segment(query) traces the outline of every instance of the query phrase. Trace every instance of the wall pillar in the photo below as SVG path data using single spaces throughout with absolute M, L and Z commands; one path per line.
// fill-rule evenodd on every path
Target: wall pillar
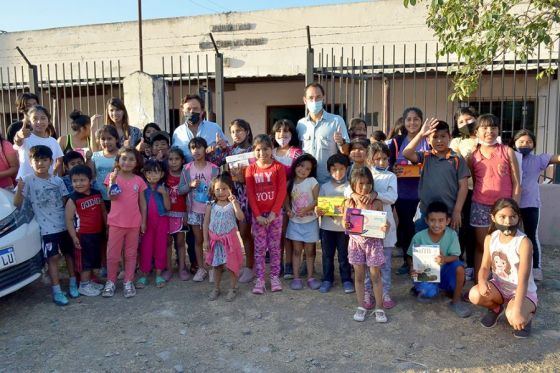
M 130 125 L 137 127 L 141 129 L 148 123 L 153 122 L 159 125 L 163 130 L 170 131 L 167 81 L 162 78 L 152 76 L 143 72 L 137 71 L 127 76 L 123 80 L 124 101 L 128 112 Z

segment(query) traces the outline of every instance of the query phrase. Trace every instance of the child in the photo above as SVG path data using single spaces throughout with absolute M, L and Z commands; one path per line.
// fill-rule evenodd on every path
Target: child
M 282 119 L 275 122 L 271 131 L 271 136 L 274 140 L 273 145 L 274 145 L 272 157 L 283 165 L 286 173 L 286 180 L 288 181 L 290 177 L 292 164 L 302 153 L 296 128 L 292 121 L 286 119 Z M 292 264 L 292 256 L 293 254 L 291 241 L 286 238 L 286 231 L 289 221 L 288 217 L 285 213 L 283 219 L 282 231 L 281 258 L 284 256 L 285 251 L 284 279 L 290 280 L 294 278 L 294 272 Z
M 203 237 L 202 227 L 204 220 L 204 216 L 206 209 L 206 203 L 210 201 L 208 191 L 211 180 L 218 174 L 219 168 L 211 162 L 206 161 L 206 150 L 208 146 L 206 140 L 200 137 L 195 137 L 189 141 L 189 148 L 193 157 L 193 161 L 184 166 L 181 176 L 181 180 L 179 190 L 182 195 L 189 191 L 189 199 L 188 222 L 193 232 L 195 240 L 195 249 L 197 262 L 200 266 L 194 276 L 193 281 L 200 282 L 204 281 L 208 273 L 202 266 L 203 260 L 203 253 L 202 249 Z
M 522 174 L 520 206 L 523 223 L 523 229 L 527 236 L 531 241 L 533 248 L 533 273 L 535 280 L 542 281 L 543 277 L 541 267 L 540 246 L 538 238 L 539 209 L 541 205 L 538 182 L 540 174 L 551 164 L 560 164 L 560 154 L 553 155 L 549 154 L 542 154 L 538 155 L 532 154 L 536 144 L 536 138 L 532 132 L 524 129 L 517 132 L 514 137 L 515 148 L 522 154 Z
M 537 295 L 537 290 L 532 273 L 532 244 L 525 234 L 519 230 L 520 216 L 521 212 L 516 202 L 512 199 L 504 198 L 498 200 L 492 208 L 491 213 L 492 223 L 484 242 L 484 252 L 478 278 L 478 284 L 471 288 L 469 295 L 470 300 L 473 304 L 488 308 L 487 314 L 482 318 L 481 323 L 486 328 L 494 327 L 506 306 L 505 314 L 509 324 L 514 328 L 513 335 L 518 338 L 526 338 L 530 336 L 531 328 L 531 322 L 535 314 L 538 302 Z M 488 275 L 492 275 L 490 281 Z
M 150 159 L 153 159 L 164 162 L 165 167 L 167 167 L 167 158 L 169 154 L 170 138 L 166 131 L 158 131 L 152 133 L 150 137 L 151 149 L 151 155 Z
M 206 208 L 203 231 L 204 236 L 203 249 L 207 252 L 206 263 L 214 268 L 215 287 L 208 296 L 210 301 L 216 300 L 220 293 L 220 286 L 224 265 L 232 274 L 231 287 L 224 300 L 231 302 L 237 294 L 237 282 L 243 258 L 241 244 L 238 236 L 237 221 L 242 221 L 244 216 L 239 203 L 233 194 L 233 181 L 228 173 L 225 172 L 213 179 L 210 189 L 210 194 L 212 201 Z
M 70 170 L 69 176 L 74 190 L 70 194 L 65 208 L 66 226 L 79 255 L 76 255 L 76 270 L 80 272 L 80 284 L 78 290 L 81 295 L 88 296 L 99 296 L 103 285 L 90 281 L 92 269 L 99 269 L 101 265 L 101 246 L 104 240 L 105 225 L 107 216 L 101 193 L 97 190 L 92 188 L 92 172 L 90 168 L 84 165 L 77 165 Z
M 334 279 L 334 263 L 335 249 L 338 253 L 339 271 L 344 292 L 348 294 L 355 291 L 351 276 L 351 269 L 348 259 L 348 236 L 343 232 L 345 230 L 341 216 L 325 216 L 323 210 L 317 207 L 315 210 L 317 215 L 321 217 L 320 230 L 322 254 L 323 277 L 319 292 L 324 293 L 329 292 L 333 285 Z M 333 154 L 327 161 L 327 167 L 331 175 L 331 180 L 320 186 L 319 196 L 324 196 L 333 197 L 338 196 L 343 197 L 345 188 L 349 186 L 346 176 L 346 172 L 349 166 L 349 161 L 348 157 L 342 154 Z
M 287 196 L 284 208 L 289 218 L 289 221 L 286 234 L 286 238 L 292 241 L 293 249 L 292 264 L 298 269 L 301 261 L 302 250 L 306 254 L 307 278 L 307 286 L 313 290 L 317 290 L 321 285 L 320 281 L 314 278 L 315 243 L 319 240 L 319 229 L 317 216 L 314 211 L 317 204 L 317 200 L 319 193 L 319 185 L 315 177 L 316 175 L 317 163 L 316 159 L 310 154 L 303 154 L 295 160 L 292 166 L 291 178 L 288 183 Z M 297 270 L 290 286 L 292 290 L 301 290 L 303 287 L 303 283 Z
M 76 166 L 81 165 L 93 165 L 91 160 L 92 154 L 89 150 L 87 154 L 88 158 L 87 162 L 85 161 L 83 156 L 79 152 L 71 150 L 66 153 L 63 157 L 63 162 L 66 175 L 62 177 L 62 178 L 70 194 L 74 191 L 72 183 L 71 178 L 69 174 L 72 169 Z M 99 187 L 95 179 L 94 181 L 93 179 L 91 187 L 99 191 Z
M 144 191 L 147 208 L 147 216 L 146 229 L 141 241 L 140 250 L 140 257 L 139 264 L 141 275 L 136 282 L 136 288 L 140 289 L 145 288 L 148 284 L 148 280 L 147 276 L 152 271 L 152 262 L 155 267 L 155 284 L 157 288 L 161 288 L 165 286 L 166 281 L 162 276 L 162 272 L 167 266 L 167 246 L 169 227 L 169 219 L 166 212 L 170 209 L 170 201 L 168 192 L 162 182 L 165 176 L 164 168 L 161 162 L 156 160 L 148 160 L 144 165 L 143 170 L 148 186 Z
M 351 165 L 348 170 L 348 179 L 351 174 L 354 167 L 358 168 L 366 166 L 368 150 L 370 143 L 367 138 L 354 138 L 349 145 L 349 156 L 351 163 Z
M 116 288 L 117 272 L 124 248 L 124 297 L 128 298 L 136 295 L 136 290 L 133 283 L 136 264 L 139 235 L 146 231 L 146 219 L 147 211 L 144 191 L 147 187 L 145 181 L 139 176 L 143 161 L 141 154 L 133 148 L 125 148 L 119 150 L 116 159 L 115 170 L 106 177 L 105 184 L 108 188 L 108 194 L 111 199 L 111 209 L 108 215 L 108 224 L 109 228 L 107 248 L 107 263 L 108 271 L 106 284 L 102 292 L 102 297 L 113 297 Z
M 135 147 L 143 156 L 145 160 L 149 159 L 152 155 L 152 151 L 151 136 L 153 133 L 161 131 L 161 128 L 155 123 L 149 123 L 144 126 L 142 133 L 142 137 L 140 143 Z
M 118 151 L 117 145 L 118 141 L 118 133 L 114 126 L 105 126 L 100 129 L 100 145 L 102 150 L 94 152 L 92 156 L 93 168 L 97 185 L 104 185 L 106 179 L 115 166 L 115 162 Z M 100 191 L 103 197 L 107 211 L 110 211 L 110 199 L 106 188 L 100 188 Z
M 403 155 L 414 164 L 422 164 L 418 192 L 420 199 L 419 207 L 420 215 L 415 223 L 417 232 L 426 229 L 425 218 L 427 206 L 434 201 L 439 200 L 445 203 L 451 216 L 451 228 L 458 231 L 461 226 L 462 220 L 461 213 L 468 190 L 467 181 L 470 173 L 465 160 L 449 148 L 450 137 L 449 126 L 446 122 L 431 118 L 425 122 L 416 135 L 403 151 Z M 427 138 L 433 150 L 423 152 L 415 150 L 418 144 L 425 138 Z
M 54 304 L 66 306 L 69 302 L 66 296 L 61 290 L 58 271 L 59 253 L 64 255 L 68 272 L 70 276 L 69 289 L 69 296 L 76 299 L 79 295 L 74 269 L 73 252 L 73 243 L 66 228 L 64 212 L 64 202 L 68 192 L 61 178 L 49 174 L 53 163 L 53 151 L 46 145 L 35 145 L 26 150 L 29 155 L 29 161 L 34 172 L 33 174 L 28 174 L 19 179 L 13 204 L 20 209 L 24 201 L 30 204 L 41 232 L 44 256 L 47 261 L 49 274 L 51 280 Z
M 22 178 L 34 172 L 31 166 L 29 154 L 31 147 L 38 145 L 44 145 L 50 148 L 53 154 L 53 160 L 48 171 L 51 175 L 56 172 L 57 175 L 60 175 L 62 171 L 62 164 L 61 159 L 63 155 L 62 150 L 56 140 L 51 137 L 48 128 L 51 121 L 51 116 L 47 109 L 41 106 L 37 105 L 28 110 L 28 114 L 31 124 L 31 129 L 26 126 L 23 127 L 16 133 L 14 141 L 17 146 L 20 166 L 16 179 Z
M 471 312 L 462 302 L 462 290 L 465 282 L 463 264 L 459 259 L 460 251 L 460 247 L 456 231 L 448 227 L 451 220 L 447 204 L 437 201 L 429 204 L 426 210 L 425 219 L 428 228 L 416 233 L 408 250 L 408 257 L 409 269 L 412 277 L 417 274 L 412 271 L 412 255 L 414 246 L 427 245 L 438 245 L 440 249 L 440 255 L 435 258 L 435 262 L 441 265 L 440 274 L 440 283 L 414 282 L 414 293 L 418 295 L 418 300 L 422 302 L 427 302 L 432 297 L 436 295 L 440 288 L 453 298 L 449 306 L 459 317 L 464 318 L 470 316 Z
M 247 193 L 252 214 L 252 231 L 255 242 L 255 256 L 256 282 L 253 290 L 253 294 L 263 294 L 265 290 L 265 254 L 268 248 L 270 255 L 271 290 L 274 292 L 283 290 L 280 280 L 281 249 L 282 217 L 281 208 L 286 196 L 286 179 L 284 167 L 272 158 L 273 146 L 271 139 L 266 135 L 257 135 L 253 143 L 253 147 L 256 159 L 255 163 L 246 168 L 245 174 Z
M 349 263 L 353 265 L 355 274 L 355 285 L 358 304 L 358 307 L 353 317 L 355 321 L 361 322 L 365 320 L 366 310 L 364 307 L 364 284 L 366 268 L 369 268 L 375 298 L 376 308 L 373 312 L 375 316 L 376 322 L 383 323 L 387 322 L 387 318 L 383 309 L 379 308 L 382 304 L 382 282 L 380 270 L 385 261 L 383 250 L 383 243 L 381 239 L 377 238 L 365 237 L 358 235 L 349 235 L 348 253 Z M 372 192 L 374 184 L 373 177 L 370 170 L 366 167 L 362 167 L 353 169 L 350 179 L 350 183 L 353 193 L 357 193 L 361 196 L 367 196 Z M 357 202 L 350 198 L 345 201 L 345 208 L 357 208 L 370 210 L 383 211 L 383 203 L 377 199 L 370 203 L 364 203 L 359 200 Z M 384 228 L 385 232 L 388 227 L 387 225 Z
M 186 248 L 184 222 L 186 223 L 187 216 L 186 197 L 179 193 L 179 187 L 181 175 L 181 171 L 185 162 L 185 157 L 183 151 L 177 147 L 172 147 L 169 152 L 168 161 L 168 171 L 165 184 L 168 190 L 170 201 L 170 208 L 167 214 L 169 218 L 169 233 L 173 242 L 178 260 L 179 268 L 179 277 L 181 281 L 188 281 L 191 277 L 186 265 Z M 167 252 L 167 269 L 169 280 L 171 278 L 172 264 L 172 252 L 170 247 Z M 166 273 L 164 271 L 164 279 Z
M 517 159 L 513 150 L 507 146 L 498 143 L 499 125 L 499 119 L 491 114 L 484 114 L 478 118 L 475 127 L 479 144 L 468 160 L 474 184 L 470 220 L 471 225 L 475 228 L 476 243 L 474 277 L 476 283 L 484 249 L 484 241 L 487 234 L 487 230 L 490 225 L 490 212 L 495 202 L 501 198 L 512 198 L 518 202 L 521 192 L 519 177 L 520 175 Z
M 359 118 L 352 118 L 349 125 L 348 132 L 351 141 L 357 138 L 367 139 L 367 125 L 366 123 L 363 119 Z
M 374 131 L 370 138 L 370 141 L 372 144 L 377 142 L 386 143 L 387 138 L 386 134 L 382 131 L 381 130 L 377 130 L 375 131 Z

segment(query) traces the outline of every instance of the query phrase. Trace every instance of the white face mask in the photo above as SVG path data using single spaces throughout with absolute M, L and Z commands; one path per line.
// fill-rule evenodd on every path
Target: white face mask
M 291 140 L 291 134 L 285 135 L 284 136 L 276 134 L 275 137 L 276 142 L 282 147 L 283 147 L 289 144 Z
M 492 146 L 497 144 L 498 142 L 498 140 L 496 139 L 491 142 L 486 142 L 482 140 L 478 139 L 479 144 L 481 144 L 487 146 Z

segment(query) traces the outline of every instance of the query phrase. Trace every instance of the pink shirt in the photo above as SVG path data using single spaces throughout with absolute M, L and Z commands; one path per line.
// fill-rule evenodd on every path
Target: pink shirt
M 111 203 L 111 209 L 108 215 L 108 225 L 124 228 L 132 228 L 141 226 L 142 220 L 139 203 L 139 196 L 147 187 L 146 182 L 139 176 L 135 175 L 130 179 L 125 179 L 119 174 L 116 179 L 116 184 L 118 184 L 122 191 Z M 109 180 L 110 174 L 108 174 L 105 180 L 105 185 L 109 185 Z
M 484 157 L 480 151 L 480 146 L 472 153 L 472 164 L 474 180 L 473 201 L 485 205 L 493 205 L 499 198 L 511 198 L 513 192 L 512 173 L 508 153 L 509 146 L 497 144 L 489 158 Z
M 209 190 L 213 176 L 216 176 L 219 170 L 217 166 L 210 162 L 206 162 L 206 166 L 203 168 L 198 168 L 193 161 L 185 165 L 183 172 L 187 172 L 186 178 L 189 184 L 191 180 L 199 180 L 199 183 L 197 187 L 192 189 L 189 194 L 189 204 L 190 208 L 189 211 L 197 213 L 204 214 L 206 210 L 206 204 L 209 200 Z
M 6 140 L 2 140 L 1 143 L 2 148 L 0 150 L 0 171 L 4 171 L 9 169 L 10 167 L 7 157 L 11 155 L 17 155 L 17 153 L 14 149 L 11 143 Z M 14 185 L 14 179 L 11 177 L 0 178 L 0 188 L 8 188 Z

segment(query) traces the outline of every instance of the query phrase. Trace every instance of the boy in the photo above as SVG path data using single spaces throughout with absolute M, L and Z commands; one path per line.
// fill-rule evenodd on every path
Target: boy
M 71 193 L 74 191 L 72 183 L 70 176 L 70 172 L 75 166 L 82 165 L 86 164 L 83 157 L 79 152 L 75 151 L 68 151 L 63 157 L 63 163 L 66 174 L 62 179 L 69 193 Z M 89 150 L 86 156 L 88 156 L 88 164 L 91 163 L 91 158 L 92 154 Z M 99 190 L 97 186 L 96 180 L 93 180 L 92 188 Z
M 464 283 L 464 269 L 463 264 L 459 259 L 460 251 L 460 247 L 457 233 L 449 227 L 450 219 L 447 206 L 443 202 L 437 201 L 429 204 L 426 210 L 426 216 L 425 221 L 428 228 L 416 233 L 407 252 L 408 256 L 407 259 L 411 276 L 415 275 L 412 266 L 412 259 L 413 247 L 424 245 L 439 245 L 440 251 L 440 255 L 435 258 L 436 263 L 441 264 L 439 289 L 441 289 L 448 294 L 452 294 L 452 300 L 449 306 L 459 317 L 464 318 L 470 316 L 471 312 L 469 308 L 461 302 L 461 296 Z M 418 295 L 418 301 L 425 302 L 438 293 L 438 284 L 425 282 L 414 282 L 413 292 Z
M 65 294 L 61 290 L 58 270 L 59 252 L 64 255 L 70 279 L 69 284 L 69 294 L 71 298 L 79 297 L 74 269 L 73 252 L 73 243 L 66 229 L 64 213 L 64 202 L 68 192 L 61 178 L 49 174 L 49 169 L 53 161 L 53 152 L 47 145 L 37 145 L 30 148 L 29 153 L 31 166 L 34 172 L 19 179 L 13 205 L 20 208 L 25 200 L 30 204 L 40 228 L 42 239 L 43 253 L 48 265 L 49 275 L 51 279 L 54 303 L 58 305 L 67 305 L 69 301 Z
M 427 228 L 425 223 L 426 209 L 431 202 L 438 200 L 444 202 L 451 216 L 451 227 L 457 231 L 461 226 L 461 213 L 468 191 L 467 181 L 471 174 L 464 159 L 449 148 L 450 138 L 449 126 L 446 122 L 433 119 L 426 121 L 418 133 L 403 151 L 403 155 L 414 164 L 420 163 L 423 165 L 418 188 L 420 202 L 419 206 L 421 215 L 415 222 L 417 232 Z M 432 148 L 431 152 L 416 152 L 415 149 L 423 137 L 427 137 Z
M 351 276 L 351 268 L 348 259 L 348 251 L 347 253 L 348 240 L 342 220 L 342 216 L 324 216 L 325 211 L 316 207 L 316 214 L 321 217 L 320 232 L 322 248 L 323 278 L 319 291 L 323 293 L 329 292 L 333 285 L 334 277 L 334 260 L 335 250 L 338 250 L 338 256 L 340 276 L 343 287 L 345 293 L 352 293 L 355 291 Z M 349 166 L 349 161 L 348 157 L 342 154 L 334 154 L 327 159 L 327 168 L 331 176 L 330 180 L 320 186 L 319 196 L 337 196 L 344 197 L 344 191 L 349 184 L 346 178 L 346 173 Z
M 80 280 L 79 293 L 85 296 L 98 296 L 104 286 L 90 281 L 92 269 L 98 269 L 101 265 L 101 248 L 104 237 L 104 230 L 107 216 L 103 199 L 100 191 L 91 188 L 92 179 L 93 175 L 91 169 L 84 165 L 76 165 L 70 171 L 69 175 L 74 190 L 69 196 L 65 210 L 66 226 L 76 249 L 80 254 L 75 256 L 81 258 L 81 263 L 76 259 L 76 266 L 80 273 Z
M 166 131 L 158 131 L 153 133 L 150 137 L 151 149 L 152 159 L 156 159 L 156 160 L 164 162 L 167 167 L 167 159 L 169 154 L 170 142 L 170 138 Z

